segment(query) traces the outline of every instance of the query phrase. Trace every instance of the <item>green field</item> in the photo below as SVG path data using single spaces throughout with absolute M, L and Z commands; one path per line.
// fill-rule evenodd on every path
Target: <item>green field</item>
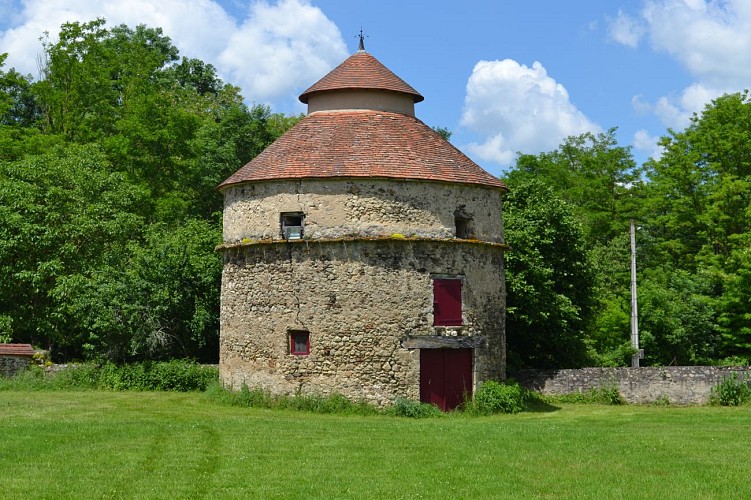
M 291 411 L 251 409 L 218 405 L 201 393 L 120 392 L 0 391 L 0 498 L 11 498 L 464 498 L 751 498 L 749 446 L 751 439 L 751 408 L 563 405 L 515 415 L 476 418 L 460 415 L 418 420 L 383 416 L 318 415 Z

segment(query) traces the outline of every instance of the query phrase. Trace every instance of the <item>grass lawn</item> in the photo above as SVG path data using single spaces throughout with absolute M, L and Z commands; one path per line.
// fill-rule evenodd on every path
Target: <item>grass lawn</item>
M 218 405 L 199 393 L 120 392 L 0 391 L 0 498 L 28 498 L 462 498 L 751 498 L 749 446 L 751 442 L 751 408 L 566 405 L 532 413 L 478 418 L 459 416 L 418 420 L 380 416 L 319 415 L 290 411 L 250 409 Z

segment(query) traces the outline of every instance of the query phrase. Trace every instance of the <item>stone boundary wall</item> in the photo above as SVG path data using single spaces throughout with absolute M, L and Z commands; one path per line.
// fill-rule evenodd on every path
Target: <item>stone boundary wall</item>
M 712 387 L 735 372 L 740 377 L 751 377 L 751 367 L 674 366 L 666 367 L 564 369 L 556 370 L 520 370 L 514 374 L 514 378 L 524 387 L 544 394 L 555 395 L 583 392 L 602 387 L 609 387 L 615 384 L 626 401 L 630 403 L 650 403 L 665 399 L 674 404 L 706 404 L 709 400 Z

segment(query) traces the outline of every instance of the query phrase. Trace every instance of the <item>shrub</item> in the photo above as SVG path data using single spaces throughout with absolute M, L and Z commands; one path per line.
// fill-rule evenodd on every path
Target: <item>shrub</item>
M 3 383 L 0 387 L 31 390 L 54 389 L 78 389 L 143 390 L 182 391 L 205 390 L 210 384 L 218 379 L 218 371 L 215 367 L 200 365 L 192 361 L 184 360 L 173 360 L 166 362 L 149 362 L 119 365 L 108 363 L 101 365 L 91 363 L 73 364 L 51 373 L 46 373 L 43 368 L 34 365 L 13 378 Z
M 669 397 L 666 395 L 662 395 L 654 400 L 652 403 L 653 406 L 659 406 L 663 407 L 670 406 L 671 404 Z
M 472 401 L 467 407 L 468 412 L 481 415 L 487 415 L 499 413 L 516 413 L 520 412 L 525 408 L 526 392 L 517 382 L 509 382 L 504 384 L 493 381 L 486 381 L 476 392 Z
M 747 377 L 739 378 L 737 374 L 733 373 L 728 377 L 724 377 L 721 382 L 712 387 L 710 397 L 710 404 L 726 406 L 737 406 L 751 400 L 751 384 Z
M 440 409 L 433 405 L 403 398 L 396 398 L 394 405 L 387 410 L 388 414 L 395 416 L 411 418 L 425 418 L 443 416 L 444 414 Z
M 378 409 L 364 401 L 354 402 L 339 393 L 326 396 L 297 394 L 293 395 L 275 395 L 260 388 L 250 389 L 247 385 L 243 385 L 240 391 L 235 391 L 222 387 L 218 382 L 210 386 L 207 392 L 208 397 L 217 402 L 234 406 L 274 409 L 286 409 L 326 414 L 347 414 L 370 415 L 379 413 Z
M 251 390 L 244 383 L 239 393 L 234 393 L 225 389 L 225 390 L 231 397 L 231 404 L 237 406 L 251 407 L 270 408 L 274 406 L 273 398 L 271 394 L 258 388 Z
M 44 368 L 32 364 L 28 369 L 23 370 L 12 377 L 8 378 L 0 376 L 0 390 L 40 390 L 46 388 Z
M 626 404 L 625 400 L 620 393 L 617 386 L 613 384 L 596 388 L 592 388 L 585 392 L 581 392 L 557 395 L 547 395 L 543 397 L 548 402 L 570 403 L 577 404 L 597 404 L 620 405 Z
M 742 357 L 738 356 L 731 356 L 722 359 L 713 364 L 720 366 L 748 366 L 751 364 L 749 358 Z
M 65 389 L 90 390 L 98 388 L 98 383 L 100 375 L 98 366 L 90 363 L 84 364 L 71 364 L 62 369 L 53 373 L 45 374 L 44 378 L 49 388 L 58 389 Z
M 597 402 L 613 405 L 622 405 L 626 402 L 620 393 L 617 386 L 614 384 L 606 386 L 602 386 L 598 388 L 593 390 L 594 391 Z
M 218 370 L 212 366 L 205 366 L 189 360 L 172 360 L 164 362 L 148 362 L 119 365 L 108 363 L 99 368 L 98 387 L 102 389 L 123 390 L 147 390 L 187 392 L 197 390 L 205 390 L 214 381 L 218 380 Z
M 209 384 L 218 378 L 218 370 L 214 367 L 201 365 L 197 363 L 179 360 L 173 360 L 168 362 L 156 363 L 152 366 L 148 378 L 150 388 L 154 390 L 173 391 L 180 391 L 184 392 L 196 390 L 205 390 Z

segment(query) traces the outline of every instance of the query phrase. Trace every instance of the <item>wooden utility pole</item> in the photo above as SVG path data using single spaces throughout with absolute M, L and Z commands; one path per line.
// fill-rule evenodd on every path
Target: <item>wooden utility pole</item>
M 630 222 L 631 263 L 631 342 L 635 352 L 632 357 L 632 367 L 639 367 L 640 361 L 639 361 L 642 356 L 639 346 L 638 319 L 637 306 L 636 262 L 635 226 L 633 218 Z

